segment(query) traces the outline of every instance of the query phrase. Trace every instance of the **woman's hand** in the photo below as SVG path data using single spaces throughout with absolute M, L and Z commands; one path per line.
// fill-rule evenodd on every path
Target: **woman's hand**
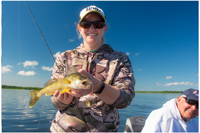
M 102 90 L 101 94 L 97 94 L 100 99 L 104 101 L 104 102 L 108 104 L 112 104 L 117 100 L 120 95 L 120 89 L 118 87 L 110 85 L 105 83 L 105 87 L 103 91 Z M 78 72 L 85 75 L 86 76 L 91 80 L 93 85 L 92 86 L 89 90 L 88 88 L 88 91 L 85 91 L 85 94 L 88 94 L 92 92 L 96 92 L 101 85 L 101 81 L 98 79 L 94 77 L 89 73 L 81 69 Z
M 55 97 L 57 97 L 57 99 L 61 102 L 65 104 L 70 104 L 72 102 L 73 98 L 73 96 L 67 93 L 62 94 L 58 91 L 57 90 L 54 94 Z
M 70 104 L 72 101 L 74 96 L 75 97 L 79 97 L 90 94 L 92 92 L 96 92 L 99 87 L 100 87 L 101 83 L 102 82 L 98 79 L 94 77 L 89 73 L 81 69 L 77 71 L 86 76 L 92 81 L 92 85 L 90 89 L 75 89 L 71 88 L 71 91 L 67 91 L 66 93 L 62 94 L 56 91 L 54 94 L 54 96 L 56 96 L 60 102 L 67 104 Z M 98 97 L 104 101 L 104 102 L 108 104 L 112 104 L 117 100 L 120 95 L 120 89 L 115 86 L 112 86 L 106 83 L 104 91 L 100 94 L 98 94 Z M 64 76 L 60 76 L 59 78 L 64 78 Z
M 74 96 L 75 97 L 79 97 L 90 94 L 91 92 L 95 92 L 101 84 L 101 81 L 97 79 L 92 75 L 84 70 L 80 69 L 78 72 L 86 76 L 92 81 L 92 85 L 90 89 L 75 89 L 71 88 L 71 90 L 63 94 L 60 94 L 59 91 L 56 91 L 54 94 L 55 98 L 56 96 L 60 102 L 67 104 L 71 103 L 71 102 Z M 65 77 L 60 75 L 59 78 L 63 78 Z
M 54 96 L 58 98 L 57 99 L 61 102 L 65 104 L 70 104 L 72 102 L 73 98 L 73 96 L 67 93 L 61 94 L 59 91 L 55 91 Z M 64 76 L 60 75 L 59 78 L 64 78 Z
M 78 69 L 78 72 L 86 76 L 92 81 L 92 85 L 90 89 L 75 89 L 71 88 L 71 91 L 67 92 L 69 94 L 75 97 L 79 97 L 90 94 L 91 92 L 95 92 L 100 85 L 101 85 L 101 81 L 97 79 L 92 75 L 84 70 L 80 69 L 79 71 Z
M 89 94 L 89 93 L 97 91 L 97 90 L 101 84 L 101 81 L 98 79 L 94 77 L 94 76 L 82 69 L 78 70 L 78 72 L 86 76 L 92 81 L 92 85 L 90 89 L 82 89 L 82 94 L 85 95 Z

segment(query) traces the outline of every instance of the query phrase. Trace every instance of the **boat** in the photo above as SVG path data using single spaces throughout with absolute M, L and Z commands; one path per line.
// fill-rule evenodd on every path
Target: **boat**
M 126 122 L 124 130 L 125 133 L 132 132 L 132 133 L 137 132 L 141 132 L 143 127 L 144 127 L 145 122 L 147 118 L 143 116 L 135 116 L 128 118 L 126 121 Z

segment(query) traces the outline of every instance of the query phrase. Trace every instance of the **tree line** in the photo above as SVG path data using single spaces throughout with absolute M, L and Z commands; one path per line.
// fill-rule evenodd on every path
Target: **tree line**
M 13 89 L 28 90 L 40 90 L 43 88 L 35 87 L 26 87 L 16 86 L 2 85 L 2 89 Z M 172 93 L 174 94 L 177 93 L 175 94 L 179 93 L 183 93 L 183 91 L 168 91 L 164 90 L 166 91 L 135 91 L 135 93 Z
M 43 88 L 35 87 L 26 87 L 16 86 L 2 85 L 2 89 L 14 89 L 27 90 L 41 90 Z
M 182 91 L 168 91 L 164 90 L 166 91 L 135 91 L 135 93 L 174 93 L 172 94 L 179 93 L 177 94 L 182 93 L 184 92 Z

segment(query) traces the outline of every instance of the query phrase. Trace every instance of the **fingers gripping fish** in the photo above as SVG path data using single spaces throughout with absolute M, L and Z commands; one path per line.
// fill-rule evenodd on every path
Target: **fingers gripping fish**
M 47 95 L 51 95 L 54 94 L 55 91 L 61 91 L 61 95 L 62 94 L 66 92 L 71 90 L 71 88 L 76 89 L 90 89 L 92 83 L 90 79 L 84 75 L 77 72 L 75 68 L 72 67 L 68 72 L 67 74 L 64 78 L 54 79 L 49 80 L 45 85 L 45 86 L 42 90 L 38 90 L 30 91 L 30 94 L 31 98 L 29 104 L 29 106 L 30 108 L 35 105 L 35 104 L 40 98 L 44 93 L 47 97 Z

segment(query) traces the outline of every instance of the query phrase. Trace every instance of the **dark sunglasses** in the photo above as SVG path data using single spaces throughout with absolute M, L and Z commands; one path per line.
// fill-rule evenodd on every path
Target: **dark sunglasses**
M 185 97 L 182 98 L 185 98 L 186 102 L 191 105 L 196 105 L 197 110 L 198 108 L 198 101 L 189 99 Z
M 104 23 L 106 22 L 92 21 L 83 21 L 79 23 L 80 27 L 83 28 L 87 29 L 91 27 L 92 23 L 94 27 L 94 28 L 99 29 L 103 28 L 106 24 Z

